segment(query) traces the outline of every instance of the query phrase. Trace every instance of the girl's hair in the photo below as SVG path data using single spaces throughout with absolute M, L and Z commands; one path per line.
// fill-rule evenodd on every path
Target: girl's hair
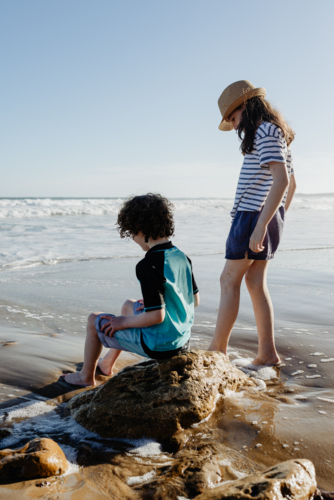
M 118 214 L 117 227 L 121 238 L 131 238 L 142 232 L 147 243 L 150 237 L 154 240 L 160 238 L 173 236 L 175 229 L 173 217 L 173 213 L 174 205 L 167 199 L 158 194 L 149 193 L 141 196 L 135 196 L 125 201 Z
M 270 103 L 260 96 L 255 96 L 246 101 L 244 110 L 243 110 L 240 123 L 237 130 L 238 136 L 242 142 L 240 148 L 243 154 L 250 153 L 253 151 L 254 140 L 256 131 L 261 122 L 264 121 L 269 122 L 277 126 L 282 131 L 288 146 L 294 139 L 295 133 L 291 127 L 287 123 L 281 113 L 273 108 Z

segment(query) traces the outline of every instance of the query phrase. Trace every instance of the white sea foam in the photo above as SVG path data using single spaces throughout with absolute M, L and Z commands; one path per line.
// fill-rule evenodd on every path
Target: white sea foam
M 67 470 L 63 476 L 65 476 L 79 472 L 80 468 L 78 464 L 77 463 L 77 451 L 72 447 L 67 445 L 61 444 L 61 448 L 65 455 L 68 462 L 68 466 Z
M 141 439 L 137 440 L 127 439 L 129 440 L 124 440 L 135 447 L 127 452 L 132 455 L 137 455 L 143 457 L 157 456 L 163 454 L 162 448 L 161 444 L 154 440 L 145 439 Z
M 130 486 L 136 485 L 148 481 L 152 479 L 156 476 L 156 472 L 153 470 L 141 476 L 134 476 L 127 479 L 127 484 Z
M 55 405 L 48 404 L 44 401 L 34 403 L 27 403 L 25 402 L 21 404 L 16 406 L 11 410 L 7 409 L 0 412 L 0 418 L 7 422 L 11 422 L 15 419 L 19 419 L 30 418 L 48 413 L 55 409 Z
M 0 199 L 0 227 L 1 237 L 0 270 L 7 271 L 12 269 L 29 268 L 45 265 L 49 266 L 70 262 L 124 257 L 124 255 L 140 257 L 140 253 L 134 244 L 126 244 L 120 239 L 115 226 L 118 210 L 124 199 L 55 199 L 51 198 L 27 199 Z M 178 245 L 189 255 L 223 254 L 221 235 L 228 234 L 230 226 L 230 211 L 233 204 L 233 199 L 179 199 L 173 201 L 175 208 L 176 234 L 172 241 Z M 295 197 L 290 216 L 287 231 L 291 231 L 288 238 L 283 241 L 279 251 L 322 249 L 333 249 L 333 235 L 328 231 L 334 207 L 334 196 L 326 195 L 317 197 L 311 196 Z M 301 208 L 311 211 L 307 235 L 300 232 L 301 225 L 298 213 Z M 318 260 L 323 268 L 333 261 L 330 254 L 324 259 L 325 253 Z M 323 224 L 325 229 L 322 233 L 322 242 L 319 246 L 318 234 Z M 321 222 L 316 214 L 321 210 Z M 199 229 L 201 237 L 197 237 Z M 285 246 L 285 240 L 289 246 Z
M 69 465 L 66 475 L 70 474 L 79 470 L 76 459 L 77 455 L 76 446 L 79 443 L 88 442 L 89 446 L 98 450 L 106 450 L 110 452 L 115 451 L 115 442 L 119 441 L 128 445 L 128 453 L 140 458 L 149 457 L 155 457 L 155 462 L 157 457 L 163 460 L 170 458 L 163 454 L 161 444 L 153 440 L 145 439 L 133 440 L 135 439 L 101 439 L 99 435 L 84 428 L 69 416 L 65 417 L 61 417 L 61 410 L 66 404 L 58 405 L 59 410 L 53 411 L 56 408 L 48 405 L 43 401 L 28 406 L 24 404 L 17 407 L 8 415 L 6 422 L 10 419 L 12 423 L 12 434 L 2 440 L 1 445 L 6 448 L 16 448 L 23 440 L 28 441 L 38 437 L 48 436 L 55 440 L 63 450 L 68 461 Z M 64 436 L 68 436 L 68 441 L 64 446 L 63 441 Z M 14 421 L 16 418 L 24 418 L 19 422 Z M 57 437 L 61 437 L 59 443 Z
M 303 373 L 305 372 L 303 370 L 299 370 L 291 374 L 291 376 L 295 376 Z
M 251 378 L 258 379 L 264 381 L 268 381 L 277 378 L 277 372 L 273 367 L 269 366 L 262 366 L 260 365 L 256 366 L 252 365 L 253 358 L 244 358 L 240 357 L 233 360 L 232 364 L 236 366 L 240 369 Z M 263 384 L 259 383 L 258 386 L 263 389 Z
M 124 200 L 121 198 L 15 198 L 2 198 L 0 201 L 0 218 L 17 218 L 61 216 L 94 215 L 105 215 L 116 214 Z M 232 198 L 219 199 L 213 198 L 204 198 L 200 199 L 176 199 L 172 200 L 177 212 L 181 213 L 210 211 L 225 212 L 230 212 L 233 202 Z M 313 210 L 330 211 L 334 210 L 334 194 L 326 194 L 322 195 L 296 195 L 291 210 L 309 209 Z
M 25 199 L 0 199 L 0 218 L 30 218 L 43 217 L 66 216 L 89 215 L 108 215 L 117 213 L 123 200 L 121 199 L 66 199 L 44 198 L 37 199 L 31 198 Z

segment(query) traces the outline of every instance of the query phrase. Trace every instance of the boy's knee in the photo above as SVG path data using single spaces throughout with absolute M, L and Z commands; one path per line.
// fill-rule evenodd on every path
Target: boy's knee
M 133 315 L 133 306 L 135 302 L 135 300 L 129 299 L 127 300 L 126 300 L 122 306 L 121 310 L 121 314 L 124 315 Z
M 95 328 L 95 321 L 98 315 L 98 313 L 91 313 L 88 318 L 87 322 L 88 326 L 94 326 Z

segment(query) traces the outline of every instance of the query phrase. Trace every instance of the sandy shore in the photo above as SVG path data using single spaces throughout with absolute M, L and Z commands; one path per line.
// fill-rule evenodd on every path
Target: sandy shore
M 275 377 L 267 381 L 267 390 L 250 399 L 233 394 L 225 403 L 224 411 L 216 413 L 209 426 L 212 432 L 218 428 L 221 442 L 243 453 L 263 467 L 291 458 L 309 458 L 315 463 L 319 485 L 326 490 L 334 490 L 334 389 L 334 359 L 333 274 L 281 268 L 274 264 L 271 270 L 269 284 L 275 308 L 277 346 L 283 362 Z M 75 370 L 82 360 L 85 322 L 89 312 L 98 309 L 118 313 L 124 298 L 139 298 L 139 286 L 133 276 L 134 259 L 125 259 L 120 263 L 75 264 L 34 272 L 21 288 L 13 280 L 3 283 L 3 298 L 0 310 L 0 412 L 11 412 L 15 406 L 34 405 L 38 401 L 56 406 L 73 395 L 73 389 L 58 379 L 62 373 Z M 192 348 L 206 349 L 212 336 L 219 297 L 218 277 L 222 264 L 222 256 L 193 257 L 195 273 L 201 291 L 202 303 L 196 314 L 192 338 Z M 256 329 L 249 298 L 243 289 L 240 315 L 231 338 L 230 360 L 255 357 L 257 342 Z M 81 468 L 61 480 L 54 480 L 47 495 L 66 494 L 66 498 L 107 498 L 92 480 L 86 478 Z M 19 417 L 13 419 L 17 432 L 17 440 L 4 441 L 4 446 L 13 446 L 45 432 L 49 424 L 29 426 L 29 417 L 23 408 Z M 34 481 L 0 486 L 0 498 L 19 498 L 43 498 L 44 490 L 36 488 Z M 134 356 L 122 353 L 117 369 L 139 360 Z M 60 434 L 48 432 L 56 441 Z M 8 424 L 2 416 L 0 427 Z M 99 375 L 99 383 L 107 379 Z M 17 280 L 23 280 L 22 275 L 17 274 Z M 151 458 L 153 468 L 155 459 Z

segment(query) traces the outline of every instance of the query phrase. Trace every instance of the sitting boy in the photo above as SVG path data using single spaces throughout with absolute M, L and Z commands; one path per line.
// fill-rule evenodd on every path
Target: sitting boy
M 199 292 L 193 276 L 191 262 L 186 255 L 173 245 L 169 238 L 174 235 L 173 205 L 160 195 L 149 194 L 141 196 L 136 196 L 126 201 L 119 211 L 117 223 L 121 238 L 131 237 L 146 253 L 144 258 L 136 265 L 136 274 L 141 286 L 143 301 L 127 300 L 123 305 L 120 317 L 102 313 L 91 314 L 88 318 L 83 367 L 81 371 L 65 375 L 65 380 L 73 385 L 88 386 L 95 385 L 95 370 L 98 365 L 104 374 L 111 375 L 115 362 L 122 350 L 131 352 L 153 359 L 168 359 L 183 350 L 189 349 L 190 332 L 194 319 L 194 309 L 199 303 Z M 102 345 L 110 349 L 109 353 L 99 361 Z

